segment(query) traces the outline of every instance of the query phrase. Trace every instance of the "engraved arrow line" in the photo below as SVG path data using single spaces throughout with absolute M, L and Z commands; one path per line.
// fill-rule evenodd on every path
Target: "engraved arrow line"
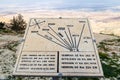
M 60 36 L 61 36 L 62 39 L 63 39 L 64 43 L 67 44 L 71 49 L 72 50 L 72 47 L 66 39 L 62 38 L 62 36 L 61 35 L 62 35 L 62 33 L 59 33 Z M 61 34 L 61 35 L 60 35 Z
M 68 26 L 68 30 L 70 37 L 72 44 L 71 43 L 73 49 L 74 46 L 74 43 L 72 37 L 69 27 Z
M 77 45 L 77 49 L 78 49 L 80 42 L 82 35 L 85 25 L 84 23 L 80 34 L 80 35 Z
M 49 32 L 48 33 L 57 40 L 62 44 L 67 47 L 66 44 L 65 44 L 57 38 L 52 34 Z
M 49 25 L 48 27 L 60 38 L 69 48 L 72 47 L 67 44 L 66 43 L 61 37 L 60 35 L 59 37 L 59 33 L 58 35 Z M 71 50 L 71 49 L 70 48 L 70 50 Z
M 36 34 L 50 41 L 55 43 L 56 44 L 69 50 L 71 50 L 69 48 L 58 43 L 54 41 L 49 39 L 38 33 Z
M 73 47 L 77 48 L 76 43 L 76 36 L 74 36 L 74 42 L 75 46 Z
M 66 44 L 69 45 L 69 46 L 72 51 L 72 46 L 65 40 L 67 39 L 63 39 Z
M 68 35 L 66 32 L 67 31 L 64 31 L 66 35 L 69 42 L 69 46 L 70 44 L 72 48 L 72 44 Z

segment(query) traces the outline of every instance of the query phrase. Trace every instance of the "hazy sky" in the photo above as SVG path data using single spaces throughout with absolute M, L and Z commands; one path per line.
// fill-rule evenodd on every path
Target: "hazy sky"
M 26 11 L 41 10 L 52 10 L 50 9 L 55 10 L 75 10 L 90 11 L 100 11 L 109 10 L 116 11 L 120 11 L 120 0 L 0 0 L 0 12 L 1 16 L 3 14 L 15 14 L 17 12 Z

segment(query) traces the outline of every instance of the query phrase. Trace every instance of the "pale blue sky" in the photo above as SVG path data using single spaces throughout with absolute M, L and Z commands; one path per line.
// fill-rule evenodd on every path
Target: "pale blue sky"
M 120 11 L 120 0 L 0 0 L 0 14 L 7 13 L 11 14 L 19 11 L 23 11 L 38 10 L 44 10 L 42 9 L 46 10 L 45 9 L 49 10 L 53 9 L 58 10 L 85 10 L 100 11 L 107 10 Z

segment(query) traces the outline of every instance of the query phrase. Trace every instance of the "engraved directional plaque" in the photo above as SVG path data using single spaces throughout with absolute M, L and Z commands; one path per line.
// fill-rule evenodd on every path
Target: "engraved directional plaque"
M 15 67 L 13 74 L 13 75 L 20 76 L 20 75 L 23 76 L 95 76 L 102 77 L 103 75 L 102 69 L 101 65 L 96 46 L 96 43 L 92 33 L 90 25 L 88 19 L 70 18 L 31 18 L 25 33 L 24 40 L 22 43 L 21 50 L 20 48 L 19 54 Z

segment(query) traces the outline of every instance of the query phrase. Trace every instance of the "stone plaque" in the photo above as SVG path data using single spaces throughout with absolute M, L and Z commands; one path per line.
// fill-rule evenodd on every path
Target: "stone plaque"
M 17 52 L 19 52 L 19 54 L 15 67 L 13 74 L 13 75 L 20 76 L 95 76 L 102 77 L 103 75 L 102 69 L 99 57 L 96 46 L 96 44 L 88 19 L 70 18 L 31 18 L 25 33 L 24 40 L 22 43 L 21 49 Z

